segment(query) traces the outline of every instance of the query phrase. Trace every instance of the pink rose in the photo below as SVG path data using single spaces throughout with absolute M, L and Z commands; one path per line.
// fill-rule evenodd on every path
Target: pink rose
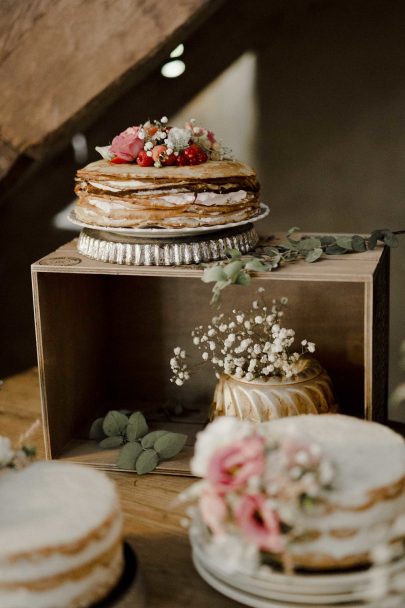
M 210 486 L 206 486 L 203 491 L 199 501 L 200 512 L 204 521 L 214 534 L 218 534 L 222 533 L 223 529 L 222 525 L 227 516 L 227 507 L 222 497 Z
M 236 519 L 243 534 L 259 548 L 265 550 L 275 553 L 279 553 L 283 550 L 285 545 L 284 540 L 281 534 L 279 520 L 277 514 L 267 504 L 263 495 L 244 495 L 240 500 L 235 513 Z
M 215 487 L 217 491 L 223 493 L 244 486 L 251 476 L 259 476 L 263 473 L 265 464 L 264 453 L 264 438 L 257 436 L 243 438 L 230 445 L 225 446 L 217 450 L 213 455 L 208 464 L 207 473 L 207 480 Z
M 144 141 L 138 137 L 140 127 L 129 127 L 113 139 L 110 149 L 110 152 L 120 159 L 129 162 L 134 161 L 144 146 Z

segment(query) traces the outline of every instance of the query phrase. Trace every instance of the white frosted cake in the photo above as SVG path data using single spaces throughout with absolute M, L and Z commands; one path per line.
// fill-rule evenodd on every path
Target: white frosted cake
M 260 562 L 275 561 L 306 569 L 319 570 L 350 568 L 370 564 L 380 554 L 389 555 L 394 541 L 398 550 L 405 539 L 405 442 L 401 436 L 379 424 L 337 414 L 293 416 L 259 424 L 228 417 L 218 418 L 197 436 L 196 450 L 192 463 L 192 472 L 203 479 L 190 495 L 199 501 L 193 520 L 191 539 L 202 547 L 203 552 L 221 568 L 229 557 L 235 571 L 255 570 Z
M 296 566 L 316 568 L 335 568 L 348 567 L 372 561 L 372 551 L 379 545 L 396 540 L 403 534 L 395 525 L 399 517 L 405 514 L 405 443 L 402 437 L 382 425 L 342 415 L 314 416 L 310 415 L 280 419 L 268 424 L 268 428 L 272 435 L 284 436 L 290 433 L 298 433 L 300 438 L 318 444 L 335 465 L 336 477 L 333 488 L 326 496 L 328 506 L 326 512 L 320 517 L 304 517 L 302 521 L 302 540 L 291 545 L 291 553 Z
M 39 462 L 19 471 L 8 471 L 0 474 L 0 608 L 75 608 L 88 606 L 102 598 L 115 586 L 123 568 L 122 531 L 122 516 L 114 485 L 104 474 L 82 466 L 55 462 Z

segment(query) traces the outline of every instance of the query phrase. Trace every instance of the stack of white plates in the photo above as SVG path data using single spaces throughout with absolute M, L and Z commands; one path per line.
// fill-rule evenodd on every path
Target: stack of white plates
M 208 584 L 221 593 L 241 603 L 254 608 L 330 608 L 336 606 L 351 608 L 405 608 L 405 596 L 403 590 L 403 583 L 405 575 L 405 557 L 386 565 L 349 573 L 313 574 L 300 574 L 288 575 L 273 571 L 269 568 L 264 567 L 254 574 L 242 573 L 230 573 L 216 562 L 214 564 L 204 548 L 203 538 L 193 531 L 191 537 L 194 565 L 199 574 Z M 402 585 L 402 592 L 398 591 Z

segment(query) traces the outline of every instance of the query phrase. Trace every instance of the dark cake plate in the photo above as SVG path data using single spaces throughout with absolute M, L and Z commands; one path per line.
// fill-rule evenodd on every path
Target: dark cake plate
M 91 604 L 91 608 L 143 608 L 146 606 L 145 593 L 143 582 L 138 560 L 132 541 L 128 538 L 124 543 L 124 569 L 119 581 L 113 590 L 109 593 L 107 597 L 95 604 Z

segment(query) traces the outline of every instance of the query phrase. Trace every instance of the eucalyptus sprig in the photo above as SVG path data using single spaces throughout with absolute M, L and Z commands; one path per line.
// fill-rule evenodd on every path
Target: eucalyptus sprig
M 163 430 L 150 431 L 144 415 L 140 411 L 133 412 L 126 410 L 110 410 L 105 417 L 98 418 L 92 423 L 89 433 L 89 438 L 97 441 L 100 448 L 111 449 L 123 446 L 118 455 L 117 466 L 123 469 L 136 471 L 140 475 L 149 473 L 155 469 L 159 462 L 176 456 L 183 448 L 187 439 L 187 435 Z
M 202 281 L 213 284 L 211 304 L 219 304 L 222 291 L 231 284 L 242 285 L 248 285 L 251 280 L 251 273 L 273 271 L 281 266 L 301 259 L 309 263 L 315 262 L 325 255 L 341 255 L 349 253 L 359 253 L 375 249 L 379 241 L 391 248 L 398 246 L 397 235 L 405 232 L 382 229 L 376 230 L 366 237 L 360 235 L 336 236 L 331 235 L 315 236 L 306 235 L 296 239 L 293 235 L 301 230 L 297 227 L 288 229 L 285 242 L 258 247 L 254 251 L 244 255 L 237 249 L 226 248 L 226 259 L 207 266 L 204 271 Z

